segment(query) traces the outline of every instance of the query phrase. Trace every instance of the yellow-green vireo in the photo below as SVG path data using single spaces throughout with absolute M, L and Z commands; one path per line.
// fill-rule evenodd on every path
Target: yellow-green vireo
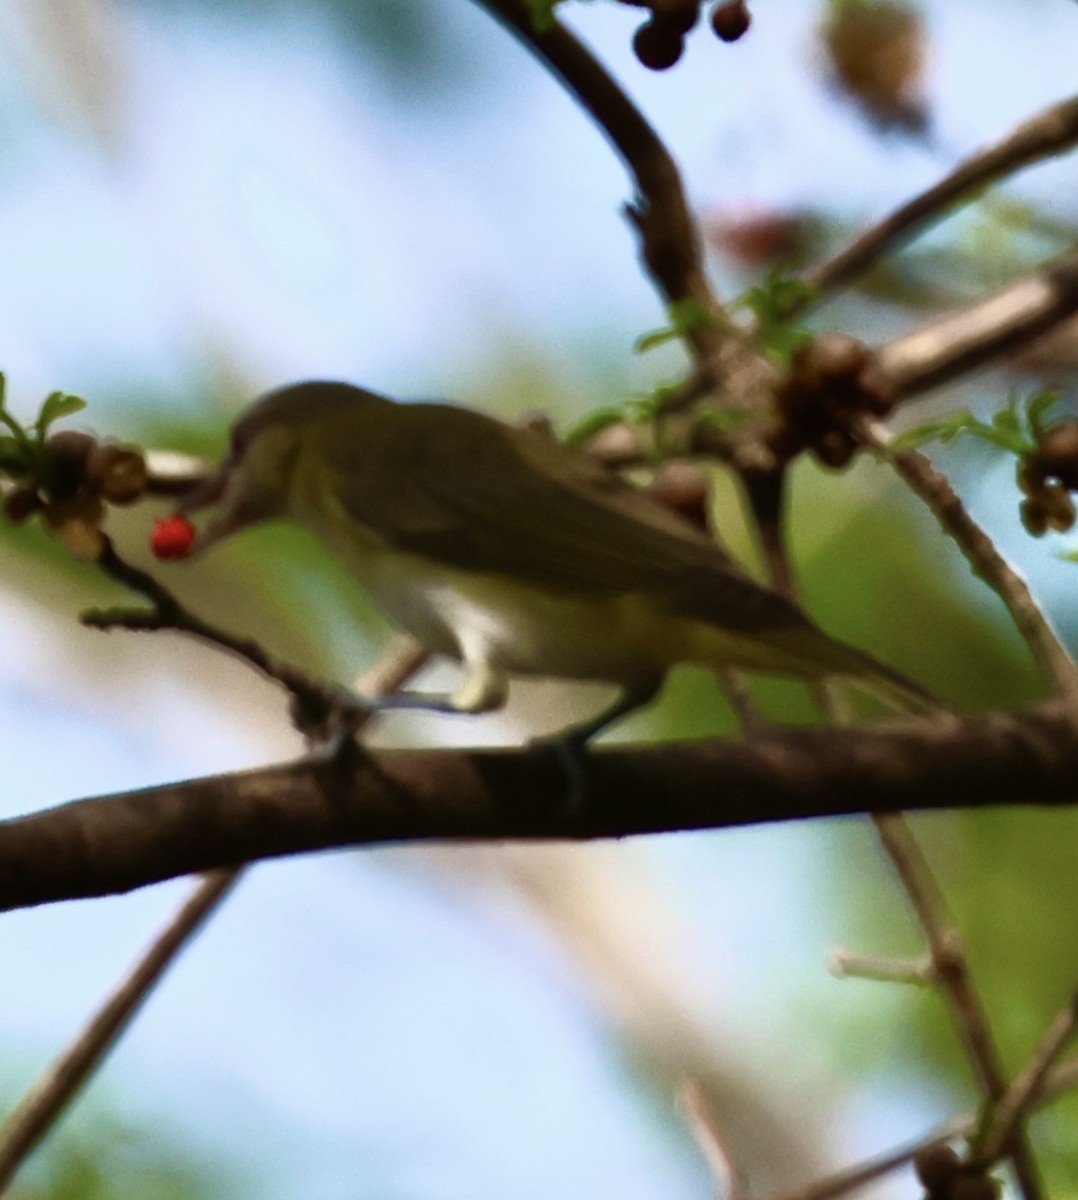
M 796 605 L 752 579 L 707 536 L 637 488 L 572 449 L 471 410 L 440 403 L 400 403 L 342 382 L 304 382 L 269 393 L 253 404 L 233 426 L 230 450 L 218 469 L 179 505 L 182 514 L 215 505 L 216 514 L 194 545 L 196 552 L 256 522 L 285 517 L 307 527 L 344 561 L 379 609 L 431 651 L 462 662 L 464 681 L 451 697 L 408 695 L 370 700 L 373 707 L 411 706 L 474 713 L 496 709 L 505 702 L 510 676 L 517 674 L 612 682 L 622 688 L 619 699 L 599 716 L 566 732 L 578 745 L 656 695 L 668 670 L 679 662 L 741 668 L 815 680 L 829 676 L 848 676 L 902 707 L 921 711 L 938 707 L 925 691 L 868 655 L 823 633 Z

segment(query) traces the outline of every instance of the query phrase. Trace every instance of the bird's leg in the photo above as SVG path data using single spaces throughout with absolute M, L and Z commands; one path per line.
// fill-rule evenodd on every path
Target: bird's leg
M 473 646 L 468 639 L 462 639 L 464 678 L 459 688 L 453 693 L 422 693 L 405 691 L 381 696 L 368 697 L 350 694 L 352 704 L 376 710 L 416 710 L 440 713 L 456 713 L 477 714 L 492 711 L 504 706 L 508 693 L 508 676 L 502 667 L 491 659 L 484 646 L 478 643 Z
M 651 702 L 658 695 L 664 680 L 664 673 L 660 672 L 635 681 L 627 686 L 613 703 L 592 719 L 570 726 L 554 734 L 535 739 L 533 744 L 549 746 L 556 754 L 569 780 L 570 787 L 569 810 L 574 811 L 579 807 L 584 795 L 584 760 L 588 742 L 616 721 Z

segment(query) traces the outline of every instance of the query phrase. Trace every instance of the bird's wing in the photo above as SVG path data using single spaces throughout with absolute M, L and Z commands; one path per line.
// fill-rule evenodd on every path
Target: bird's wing
M 646 495 L 578 453 L 468 410 L 456 410 L 448 423 L 442 405 L 409 405 L 380 433 L 373 467 L 364 469 L 364 447 L 350 444 L 344 424 L 335 435 L 330 429 L 320 450 L 337 503 L 389 546 L 465 570 L 507 574 L 551 590 L 593 594 L 640 593 L 652 596 L 676 612 L 743 631 L 810 624 L 798 608 L 750 579 L 719 548 Z

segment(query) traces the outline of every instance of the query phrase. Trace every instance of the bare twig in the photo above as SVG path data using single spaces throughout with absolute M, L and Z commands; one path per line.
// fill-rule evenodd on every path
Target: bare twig
M 68 1049 L 48 1069 L 0 1128 L 0 1195 L 4 1192 L 18 1169 L 78 1093 L 80 1088 L 130 1023 L 162 975 L 231 891 L 245 867 L 219 869 L 206 876 L 142 959 L 80 1033 Z M 356 683 L 370 695 L 397 691 L 426 662 L 426 653 L 408 638 L 398 639 Z
M 159 497 L 183 496 L 204 479 L 210 469 L 210 464 L 204 459 L 181 452 L 149 449 L 145 453 L 147 472 L 147 494 Z
M 735 1163 L 722 1131 L 709 1108 L 703 1088 L 694 1080 L 687 1080 L 677 1092 L 678 1105 L 685 1116 L 690 1129 L 714 1179 L 716 1196 L 722 1200 L 748 1200 L 749 1192 L 747 1182 Z
M 977 368 L 1049 331 L 1078 310 L 1078 254 L 1072 253 L 989 297 L 941 317 L 875 349 L 879 367 L 889 377 L 900 396 L 906 400 Z
M 974 1117 L 963 1117 L 949 1122 L 925 1137 L 837 1172 L 798 1190 L 784 1194 L 773 1200 L 831 1200 L 856 1191 L 909 1164 L 925 1149 L 931 1146 L 947 1144 L 973 1129 Z
M 839 978 L 854 978 L 884 982 L 896 982 L 921 986 L 934 985 L 937 981 L 934 963 L 930 957 L 922 957 L 914 959 L 903 959 L 857 954 L 840 948 L 833 951 L 828 960 L 828 969 Z
M 940 988 L 950 1005 L 954 1019 L 980 1087 L 989 1101 L 1000 1101 L 1007 1089 L 1007 1081 L 991 1032 L 987 1014 L 973 983 L 960 933 L 950 920 L 946 905 L 935 878 L 904 816 L 897 814 L 873 814 L 873 820 L 881 841 L 902 883 L 924 933 Z M 1032 1152 L 1024 1130 L 1016 1127 L 1006 1145 L 1023 1200 L 1040 1200 L 1042 1193 Z
M 835 256 L 805 272 L 801 278 L 814 289 L 815 295 L 801 299 L 787 311 L 793 317 L 816 301 L 820 295 L 848 284 L 887 253 L 921 233 L 937 220 L 954 212 L 958 201 L 975 199 L 980 190 L 1004 177 L 1045 158 L 1072 149 L 1078 141 L 1078 97 L 1073 97 L 1048 108 L 1026 121 L 1000 142 L 975 153 L 940 181 L 863 232 Z
M 817 1181 L 805 1188 L 782 1195 L 773 1200 L 831 1200 L 856 1191 L 913 1162 L 921 1152 L 932 1146 L 946 1144 L 960 1138 L 969 1138 L 976 1130 L 981 1117 L 979 1113 L 966 1115 L 950 1121 L 917 1140 Z M 1034 1104 L 1037 1109 L 1045 1107 L 1078 1086 L 1078 1058 L 1063 1064 L 1050 1073 Z
M 149 599 L 151 607 L 143 609 L 110 608 L 84 612 L 80 618 L 86 626 L 103 630 L 121 628 L 133 631 L 153 631 L 170 630 L 194 636 L 240 657 L 262 674 L 286 688 L 294 698 L 293 717 L 302 732 L 319 740 L 325 740 L 344 727 L 354 728 L 367 718 L 368 710 L 340 690 L 335 690 L 272 655 L 254 639 L 235 635 L 211 625 L 190 611 L 154 577 L 128 563 L 118 555 L 110 539 L 105 536 L 97 564 L 109 577 Z
M 182 947 L 193 937 L 236 879 L 236 871 L 223 870 L 206 877 L 136 966 L 71 1045 L 42 1076 L 0 1128 L 0 1195 L 6 1190 L 17 1169 L 51 1127 L 126 1026 Z
M 1046 615 L 1038 604 L 1025 580 L 1000 552 L 991 538 L 971 516 L 948 479 L 922 453 L 912 450 L 892 451 L 887 448 L 891 436 L 881 425 L 865 425 L 865 434 L 911 488 L 928 506 L 944 531 L 957 545 L 975 573 L 999 595 L 1038 664 L 1062 696 L 1078 696 L 1078 668 Z
M 1075 995 L 1067 1006 L 1058 1014 L 1028 1063 L 1013 1081 L 1010 1087 L 999 1100 L 984 1138 L 976 1149 L 977 1157 L 989 1165 L 996 1161 L 1005 1148 L 1012 1140 L 1021 1123 L 1039 1102 L 1052 1069 L 1074 1035 L 1078 1024 L 1078 995 Z

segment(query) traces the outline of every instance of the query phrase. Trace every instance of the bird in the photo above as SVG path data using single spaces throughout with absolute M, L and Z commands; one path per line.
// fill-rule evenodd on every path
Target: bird
M 537 676 L 606 682 L 620 689 L 612 705 L 558 735 L 578 747 L 657 696 L 670 669 L 681 662 L 780 674 L 811 682 L 833 676 L 849 678 L 904 710 L 928 713 L 939 705 L 924 688 L 868 654 L 825 633 L 793 601 L 758 582 L 711 538 L 645 492 L 576 449 L 469 408 L 442 402 L 400 402 L 342 381 L 305 381 L 267 392 L 237 418 L 222 463 L 176 506 L 178 516 L 213 510 L 191 549 L 197 554 L 255 524 L 281 518 L 307 528 L 345 565 L 379 610 L 431 652 L 458 660 L 464 670 L 459 688 L 443 696 L 408 692 L 363 700 L 376 708 L 421 708 L 444 712 L 483 713 L 505 705 L 512 676 Z

